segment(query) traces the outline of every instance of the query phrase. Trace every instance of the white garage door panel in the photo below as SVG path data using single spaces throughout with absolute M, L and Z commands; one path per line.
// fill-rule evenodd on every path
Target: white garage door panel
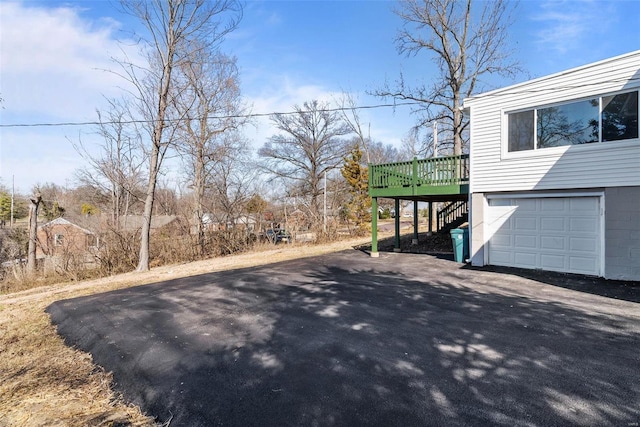
M 537 205 L 535 199 L 520 199 L 520 201 L 518 207 L 521 212 L 536 212 Z
M 537 264 L 537 254 L 534 252 L 514 252 L 514 263 L 522 267 L 527 268 L 536 268 Z
M 528 217 L 516 217 L 513 222 L 514 222 L 514 229 L 520 232 L 527 231 L 537 231 L 537 224 L 536 217 L 532 217 L 526 216 Z
M 599 210 L 599 201 L 597 197 L 582 197 L 580 198 L 575 198 L 569 199 L 570 204 L 572 213 L 573 212 L 577 214 L 583 213 L 586 216 L 591 216 L 591 212 Z
M 596 196 L 580 197 L 515 198 L 511 199 L 500 198 L 490 199 L 487 213 L 489 237 L 488 248 L 488 264 L 596 275 L 601 275 L 601 231 L 600 198 Z
M 585 232 L 589 233 L 596 234 L 595 230 L 597 229 L 599 222 L 597 218 L 570 218 L 570 230 L 572 231 Z M 576 213 L 580 215 L 580 212 Z
M 594 267 L 597 263 L 597 259 L 593 257 L 584 257 L 570 256 L 570 272 L 585 274 L 595 274 L 593 271 Z
M 594 238 L 569 238 L 569 245 L 570 251 L 575 252 L 585 252 L 591 254 L 595 253 L 597 249 L 597 243 Z
M 493 242 L 493 246 L 494 245 L 497 250 L 501 247 L 507 250 L 512 246 L 511 240 L 512 240 L 510 235 L 503 234 L 499 236 L 496 236 L 496 238 Z
M 508 251 L 502 251 L 496 248 L 493 252 L 493 256 L 494 264 L 497 265 L 510 265 L 511 261 L 511 256 L 512 252 Z
M 549 255 L 541 254 L 541 268 L 546 270 L 557 271 L 564 271 L 567 267 L 564 257 L 555 255 Z
M 558 250 L 563 251 L 566 249 L 565 244 L 565 240 L 563 237 L 553 236 L 541 236 L 540 239 L 542 249 L 551 250 Z
M 551 217 L 547 218 L 541 218 L 541 228 L 545 231 L 550 232 L 554 232 L 561 231 L 565 229 L 565 218 L 559 217 Z
M 564 211 L 565 207 L 564 199 L 548 198 L 546 199 L 541 199 L 541 204 L 543 209 L 547 212 L 557 211 L 561 212 Z
M 536 240 L 537 240 L 535 235 L 516 235 L 515 238 L 514 243 L 517 247 L 522 248 L 530 248 L 535 249 L 536 247 Z

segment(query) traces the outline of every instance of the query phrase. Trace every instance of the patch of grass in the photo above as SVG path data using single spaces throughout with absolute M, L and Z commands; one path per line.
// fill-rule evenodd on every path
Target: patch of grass
M 93 364 L 90 355 L 66 347 L 56 332 L 44 310 L 51 300 L 45 299 L 34 304 L 33 301 L 7 306 L 0 306 L 0 345 L 2 352 L 0 361 L 0 425 L 21 426 L 65 425 L 72 426 L 108 426 L 112 425 L 153 426 L 153 420 L 143 415 L 138 408 L 125 404 L 111 389 L 111 375 Z
M 68 280 L 61 276 L 53 275 L 44 277 L 39 275 L 39 276 L 32 278 L 27 277 L 26 274 L 22 277 L 7 277 L 2 281 L 0 283 L 0 295 L 13 293 L 54 284 L 67 282 Z

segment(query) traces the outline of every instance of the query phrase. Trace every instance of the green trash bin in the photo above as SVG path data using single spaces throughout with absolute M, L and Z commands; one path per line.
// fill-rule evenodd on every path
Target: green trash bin
M 450 231 L 453 246 L 454 254 L 454 259 L 456 262 L 463 263 L 469 256 L 469 233 L 468 228 L 457 228 Z

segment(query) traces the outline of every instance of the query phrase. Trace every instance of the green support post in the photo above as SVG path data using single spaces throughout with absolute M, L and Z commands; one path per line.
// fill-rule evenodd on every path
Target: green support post
M 418 243 L 418 228 L 419 224 L 418 207 L 418 202 L 414 200 L 413 205 L 413 226 L 414 230 L 412 242 L 412 245 L 417 245 Z
M 372 206 L 371 210 L 372 220 L 372 230 L 371 228 L 372 236 L 372 241 L 370 257 L 378 257 L 379 255 L 378 249 L 377 232 L 378 208 L 377 197 L 372 197 Z
M 400 246 L 400 201 L 398 198 L 394 199 L 395 205 L 394 204 L 395 212 L 395 231 L 394 248 L 394 252 L 399 252 L 401 251 Z
M 428 217 L 428 235 L 431 236 L 433 231 L 433 202 L 429 201 L 431 202 L 428 202 L 428 208 L 429 212 Z

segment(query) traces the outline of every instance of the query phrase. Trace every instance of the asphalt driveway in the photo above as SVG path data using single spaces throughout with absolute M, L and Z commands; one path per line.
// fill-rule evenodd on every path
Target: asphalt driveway
M 563 426 L 640 426 L 640 287 L 563 275 L 540 275 L 512 270 L 478 271 L 429 255 L 383 254 L 377 259 L 355 250 L 329 255 L 252 268 L 186 278 L 55 303 L 47 309 L 67 343 L 92 353 L 95 362 L 113 373 L 117 389 L 161 422 L 171 421 L 170 426 L 444 426 L 448 425 Z

